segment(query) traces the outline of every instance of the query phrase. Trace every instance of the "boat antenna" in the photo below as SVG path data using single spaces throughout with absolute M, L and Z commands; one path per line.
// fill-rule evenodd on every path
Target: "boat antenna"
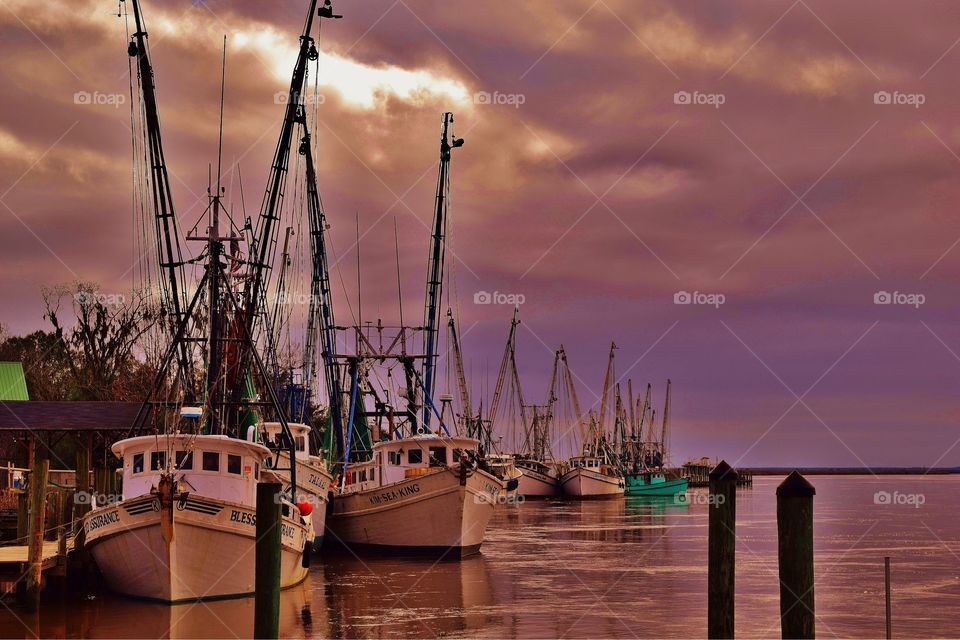
M 217 154 L 218 166 L 217 195 L 221 195 L 221 174 L 222 152 L 223 130 L 224 97 L 225 89 L 225 67 L 226 59 L 227 37 L 224 33 L 223 40 L 223 51 L 222 58 L 221 81 L 220 110 L 218 146 L 218 156 Z
M 355 213 L 356 239 L 357 269 L 357 287 L 358 309 L 358 324 L 361 332 L 363 327 L 362 306 L 361 281 L 361 258 L 360 241 L 359 218 L 359 212 L 358 209 Z
M 399 316 L 401 331 L 403 331 L 404 324 L 403 317 L 402 294 L 399 248 L 398 235 L 396 216 L 394 216 L 393 223 L 394 223 L 395 255 L 397 271 L 398 302 L 399 304 Z

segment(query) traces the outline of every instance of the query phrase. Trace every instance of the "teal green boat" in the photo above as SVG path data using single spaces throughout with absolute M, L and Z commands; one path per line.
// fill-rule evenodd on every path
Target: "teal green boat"
M 673 496 L 686 493 L 688 485 L 688 477 L 668 478 L 666 473 L 662 471 L 645 471 L 638 473 L 629 473 L 625 475 L 625 496 Z

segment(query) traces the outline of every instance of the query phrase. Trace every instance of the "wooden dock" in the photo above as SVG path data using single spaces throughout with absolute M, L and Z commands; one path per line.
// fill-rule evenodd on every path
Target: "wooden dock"
M 14 575 L 18 577 L 24 574 L 27 570 L 28 552 L 28 545 L 9 545 L 0 547 L 0 575 Z M 64 546 L 62 540 L 45 541 L 43 545 L 42 558 L 42 571 L 53 569 L 66 566 L 67 554 L 74 550 L 75 538 L 71 536 L 66 538 Z

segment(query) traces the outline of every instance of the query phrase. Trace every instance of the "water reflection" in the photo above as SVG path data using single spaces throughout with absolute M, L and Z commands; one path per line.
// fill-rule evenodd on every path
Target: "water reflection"
M 365 557 L 361 559 L 348 553 L 325 556 L 323 565 L 331 614 L 330 624 L 333 637 L 355 637 L 369 635 L 374 627 L 377 634 L 414 637 L 431 637 L 478 630 L 492 622 L 487 610 L 495 601 L 487 559 L 480 554 L 459 561 L 451 560 L 429 561 L 413 558 Z
M 207 638 L 250 638 L 253 634 L 254 598 L 244 598 L 168 605 L 144 602 L 105 594 L 76 602 L 44 602 L 40 615 L 27 615 L 17 612 L 22 623 L 15 620 L 0 620 L 0 637 L 89 638 L 165 638 L 176 639 Z M 305 583 L 283 591 L 280 606 L 280 637 L 329 636 L 326 605 L 318 607 L 309 599 L 312 589 L 322 588 L 323 574 L 309 576 Z
M 687 504 L 641 497 L 599 502 L 530 501 L 496 510 L 482 554 L 459 562 L 327 554 L 316 561 L 304 586 L 282 593 L 281 637 L 624 637 L 702 637 L 706 631 L 706 577 L 708 509 L 705 490 L 694 489 Z M 893 557 L 894 634 L 898 637 L 957 637 L 960 607 L 960 511 L 953 509 L 960 486 L 960 476 L 878 478 L 816 477 L 815 515 L 818 636 L 879 637 L 883 634 L 883 555 Z M 254 604 L 248 599 L 169 607 L 105 596 L 66 605 L 45 604 L 41 616 L 27 617 L 17 611 L 24 624 L 0 606 L 0 637 L 250 637 Z M 769 638 L 779 634 L 775 488 L 781 478 L 757 478 L 753 489 L 737 493 L 737 637 Z M 924 494 L 923 507 L 878 504 L 876 491 Z

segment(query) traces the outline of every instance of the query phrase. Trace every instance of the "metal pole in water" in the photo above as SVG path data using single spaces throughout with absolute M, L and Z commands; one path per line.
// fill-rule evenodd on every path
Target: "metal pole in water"
M 891 640 L 892 636 L 892 619 L 891 596 L 891 570 L 890 557 L 888 556 L 884 558 L 885 570 L 885 611 L 886 633 L 886 639 Z
M 709 497 L 708 504 L 709 516 L 708 541 L 708 639 L 734 638 L 735 604 L 735 552 L 736 538 L 735 534 L 737 471 L 722 460 L 709 475 Z
M 39 608 L 42 579 L 43 544 L 46 487 L 49 467 L 49 460 L 44 459 L 35 461 L 31 471 L 30 482 L 30 505 L 31 511 L 29 521 L 28 571 L 26 581 L 26 598 L 24 604 L 28 610 L 35 611 Z
M 256 508 L 255 582 L 254 639 L 278 638 L 279 630 L 280 579 L 281 557 L 281 483 L 262 482 L 257 485 Z
M 815 638 L 814 566 L 813 547 L 813 499 L 816 489 L 798 472 L 794 470 L 776 489 L 777 501 L 778 551 L 780 590 L 781 633 L 783 639 Z

